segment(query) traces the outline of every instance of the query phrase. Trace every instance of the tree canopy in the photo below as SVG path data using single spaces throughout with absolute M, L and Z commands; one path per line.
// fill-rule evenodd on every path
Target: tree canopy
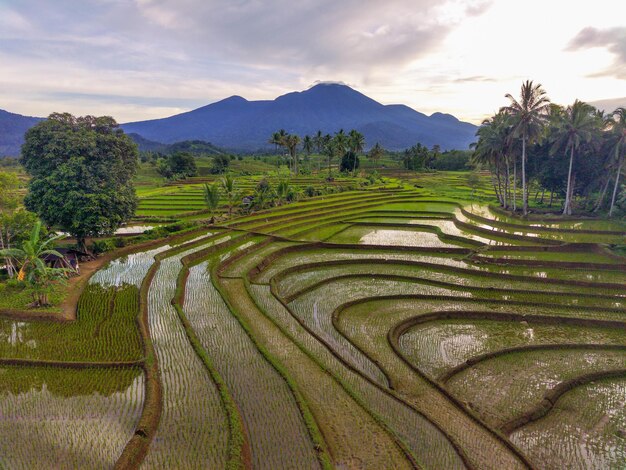
M 47 225 L 57 227 L 77 238 L 78 245 L 85 249 L 85 237 L 111 234 L 122 224 L 131 218 L 137 206 L 137 198 L 131 181 L 136 172 L 138 153 L 137 146 L 119 127 L 112 117 L 75 117 L 67 113 L 62 114 L 54 113 L 46 120 L 41 122 L 26 132 L 21 161 L 31 178 L 25 201 L 26 208 L 36 213 Z
M 474 147 L 473 162 L 491 170 L 493 187 L 502 207 L 517 210 L 516 201 L 518 176 L 517 167 L 521 166 L 524 214 L 527 210 L 528 185 L 533 182 L 538 193 L 542 194 L 539 204 L 543 204 L 543 193 L 548 189 L 551 207 L 554 195 L 561 198 L 563 215 L 571 215 L 574 209 L 589 213 L 608 209 L 609 217 L 617 207 L 622 214 L 626 208 L 619 195 L 623 185 L 620 178 L 625 158 L 626 126 L 626 110 L 620 107 L 608 115 L 586 103 L 576 100 L 572 105 L 566 106 L 550 103 L 541 86 L 529 81 L 522 85 L 521 98 L 519 102 L 507 95 L 511 104 L 483 122 L 477 133 L 478 140 Z

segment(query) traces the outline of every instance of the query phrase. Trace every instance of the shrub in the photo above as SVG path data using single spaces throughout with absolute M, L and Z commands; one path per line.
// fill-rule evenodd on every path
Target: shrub
M 93 241 L 92 248 L 92 252 L 97 255 L 110 251 L 114 250 L 116 247 L 112 239 L 105 239 L 103 240 L 97 240 Z

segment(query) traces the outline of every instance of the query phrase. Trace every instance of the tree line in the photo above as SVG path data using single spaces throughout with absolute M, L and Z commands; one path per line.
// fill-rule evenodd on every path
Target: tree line
M 493 185 L 501 207 L 518 211 L 517 195 L 519 182 L 522 190 L 521 210 L 524 215 L 528 214 L 529 183 L 534 182 L 542 193 L 548 189 L 551 201 L 554 194 L 563 200 L 562 214 L 571 215 L 575 207 L 585 211 L 595 213 L 608 209 L 609 217 L 613 215 L 621 190 L 620 178 L 626 153 L 626 109 L 620 108 L 608 114 L 587 103 L 577 100 L 572 105 L 562 106 L 551 102 L 542 86 L 529 80 L 522 84 L 519 100 L 508 93 L 509 105 L 503 107 L 493 116 L 485 120 L 477 131 L 478 140 L 474 145 L 473 162 L 490 167 Z
M 299 148 L 308 156 L 314 152 L 327 157 L 328 174 L 330 178 L 332 161 L 341 157 L 340 170 L 354 172 L 359 168 L 360 162 L 358 156 L 364 152 L 366 144 L 364 135 L 353 128 L 347 133 L 342 129 L 332 135 L 323 133 L 319 129 L 314 136 L 306 135 L 302 138 L 295 134 L 289 134 L 283 128 L 272 134 L 267 143 L 275 145 L 276 150 L 282 147 L 287 151 L 290 157 L 290 168 L 294 174 L 299 174 L 299 158 L 297 153 Z M 377 162 L 386 152 L 378 142 L 370 149 L 368 156 L 372 161 Z

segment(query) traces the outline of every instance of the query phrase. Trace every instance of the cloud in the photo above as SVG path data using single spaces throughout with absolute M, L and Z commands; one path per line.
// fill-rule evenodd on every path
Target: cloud
M 619 27 L 604 29 L 600 29 L 592 27 L 588 27 L 583 29 L 571 40 L 566 49 L 570 51 L 597 47 L 604 48 L 611 52 L 615 57 L 613 64 L 605 70 L 594 74 L 591 76 L 614 76 L 618 78 L 626 78 L 626 27 Z
M 129 103 L 142 97 L 164 98 L 172 105 L 177 98 L 181 106 L 198 99 L 210 100 L 236 93 L 252 99 L 271 98 L 288 90 L 306 86 L 315 80 L 339 79 L 356 84 L 389 83 L 413 63 L 438 51 L 449 34 L 468 17 L 483 14 L 492 2 L 481 0 L 329 0 L 178 0 L 83 0 L 79 9 L 74 0 L 37 1 L 21 0 L 8 8 L 0 7 L 0 102 L 14 99 L 8 94 L 27 96 L 33 90 L 44 104 L 46 92 L 58 103 L 58 93 L 74 93 L 76 97 L 114 95 L 121 99 L 128 95 Z
M 493 78 L 488 77 L 479 75 L 475 75 L 477 76 L 460 77 L 453 80 L 454 83 L 458 83 L 479 82 L 493 82 L 497 81 Z
M 626 108 L 626 97 L 622 97 L 618 98 L 607 99 L 588 102 L 597 108 L 602 110 L 608 113 L 611 113 L 618 108 L 622 107 Z

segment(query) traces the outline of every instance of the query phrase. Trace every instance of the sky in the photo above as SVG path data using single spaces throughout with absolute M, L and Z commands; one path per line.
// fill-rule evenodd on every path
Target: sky
M 505 93 L 517 96 L 522 82 L 528 78 L 542 84 L 553 102 L 566 105 L 577 99 L 585 101 L 609 100 L 607 106 L 626 101 L 626 1 L 620 0 L 153 0 L 0 0 L 0 109 L 21 114 L 39 116 L 66 111 L 78 115 L 110 115 L 123 122 L 164 117 L 196 108 L 236 94 L 251 100 L 273 98 L 292 91 L 304 90 L 320 81 L 340 81 L 384 104 L 405 104 L 423 113 L 445 112 L 477 124 L 508 103 Z

